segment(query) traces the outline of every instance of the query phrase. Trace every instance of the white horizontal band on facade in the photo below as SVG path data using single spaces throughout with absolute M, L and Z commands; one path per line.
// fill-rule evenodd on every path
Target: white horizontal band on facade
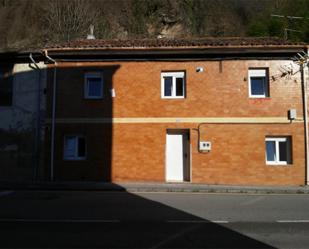
M 66 124 L 75 123 L 73 124 L 86 123 L 94 124 L 101 123 L 123 123 L 127 124 L 134 123 L 211 123 L 220 123 L 241 124 L 265 124 L 278 123 L 287 124 L 292 122 L 286 117 L 225 117 L 221 117 L 201 118 L 195 117 L 191 118 L 187 117 L 172 118 L 158 117 L 149 117 L 147 118 L 57 118 L 55 123 L 62 124 Z M 303 121 L 302 119 L 298 119 L 293 121 L 298 123 Z M 51 119 L 46 119 L 46 123 L 51 123 Z

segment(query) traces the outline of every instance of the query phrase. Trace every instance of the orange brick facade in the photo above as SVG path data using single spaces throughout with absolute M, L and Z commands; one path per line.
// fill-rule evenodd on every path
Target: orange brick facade
M 305 168 L 304 129 L 302 105 L 301 78 L 296 65 L 292 75 L 283 73 L 282 68 L 290 65 L 292 61 L 276 60 L 234 60 L 215 61 L 177 61 L 165 62 L 161 61 L 77 62 L 60 62 L 57 71 L 57 94 L 55 146 L 55 179 L 67 180 L 132 181 L 165 182 L 166 160 L 166 134 L 168 129 L 185 129 L 190 132 L 190 182 L 195 183 L 218 184 L 284 185 L 299 185 L 305 183 Z M 290 136 L 292 141 L 292 165 L 267 165 L 265 161 L 265 136 Z M 161 74 L 165 71 L 185 71 L 186 89 L 186 97 L 182 99 L 161 99 Z M 248 68 L 267 68 L 269 72 L 270 97 L 259 99 L 249 98 L 248 87 Z M 63 160 L 64 135 L 82 135 L 86 138 L 87 150 L 86 160 L 74 161 Z M 84 99 L 84 73 L 93 71 L 102 71 L 104 76 L 104 99 L 94 100 Z M 212 142 L 212 150 L 207 153 L 199 153 L 197 148 L 198 140 L 197 128 L 200 123 L 193 118 L 215 118 L 224 120 L 220 122 L 207 122 L 201 126 L 200 132 L 201 139 Z M 275 121 L 267 123 L 260 122 L 260 118 L 287 118 L 287 111 L 292 108 L 297 110 L 297 120 L 280 124 Z M 53 70 L 50 70 L 50 78 L 47 93 L 51 93 Z M 238 121 L 242 118 L 256 118 L 252 123 Z M 51 107 L 51 94 L 48 94 L 48 107 Z M 197 67 L 204 67 L 204 72 L 197 73 Z M 110 90 L 115 89 L 116 96 L 112 98 Z M 166 121 L 161 118 L 174 118 L 174 122 Z M 238 122 L 230 122 L 231 118 Z M 113 118 L 116 122 L 110 122 Z M 49 138 L 46 144 L 50 144 Z

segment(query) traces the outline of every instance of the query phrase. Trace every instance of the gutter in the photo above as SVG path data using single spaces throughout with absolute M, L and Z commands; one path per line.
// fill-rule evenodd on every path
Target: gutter
M 84 47 L 74 48 L 65 48 L 49 49 L 50 54 L 57 56 L 68 55 L 110 55 L 108 54 L 117 55 L 147 55 L 151 54 L 160 55 L 179 55 L 202 54 L 206 55 L 217 54 L 236 54 L 234 55 L 253 53 L 257 54 L 262 53 L 271 53 L 275 54 L 286 53 L 295 53 L 300 52 L 305 50 L 305 46 L 296 46 L 294 47 L 290 46 L 288 47 L 228 47 L 195 47 L 173 48 L 168 47 L 150 48 L 126 48 L 128 47 L 120 48 L 110 48 L 90 47 L 82 48 Z
M 54 63 L 53 85 L 53 89 L 52 108 L 52 113 L 51 132 L 51 142 L 50 161 L 51 161 L 50 168 L 50 181 L 54 181 L 54 160 L 55 140 L 55 125 L 56 105 L 56 100 L 57 80 L 57 61 L 51 58 L 48 54 L 47 50 L 45 48 L 44 53 L 44 55 L 47 59 L 53 63 Z
M 304 49 L 306 46 L 305 42 L 300 44 L 288 44 L 284 45 L 276 44 L 271 45 L 269 44 L 252 45 L 248 44 L 244 45 L 230 45 L 226 44 L 218 45 L 159 45 L 155 46 L 151 45 L 137 45 L 125 46 L 127 45 L 120 46 L 109 44 L 102 45 L 98 44 L 77 44 L 69 46 L 63 45 L 55 46 L 51 46 L 47 48 L 50 52 L 67 50 L 68 51 L 76 51 L 81 50 L 85 51 L 94 50 L 126 50 L 130 51 L 135 50 L 135 51 L 142 50 L 140 51 L 147 50 L 167 51 L 170 50 L 178 51 L 185 50 L 220 50 L 224 49 L 229 50 L 233 50 L 238 49 L 243 50 L 250 49 L 248 50 L 255 49 L 259 50 L 262 49 L 272 50 L 275 49 L 296 49 L 294 48 Z
M 49 54 L 58 61 L 75 62 L 91 61 L 96 62 L 143 61 L 189 61 L 200 61 L 241 60 L 245 60 L 258 58 L 264 60 L 290 60 L 291 57 L 298 53 L 304 53 L 306 49 L 303 45 L 302 47 L 278 48 L 223 48 L 210 48 L 206 49 L 200 48 L 178 49 L 163 48 L 159 49 L 126 49 L 128 48 L 118 49 L 109 48 L 83 49 L 79 48 L 75 49 L 48 49 Z

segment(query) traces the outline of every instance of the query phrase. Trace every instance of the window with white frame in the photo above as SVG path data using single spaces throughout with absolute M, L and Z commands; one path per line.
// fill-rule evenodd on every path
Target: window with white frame
M 64 141 L 64 159 L 69 160 L 84 160 L 86 157 L 86 144 L 85 137 L 81 136 L 65 136 Z
M 264 98 L 269 97 L 269 89 L 268 70 L 266 69 L 249 69 L 248 75 L 249 81 L 248 79 L 249 89 L 249 97 L 254 98 Z
M 90 99 L 99 99 L 103 97 L 103 77 L 102 73 L 98 72 L 89 72 L 85 74 L 85 95 L 84 93 L 85 98 Z
M 266 163 L 272 165 L 285 165 L 290 164 L 292 163 L 291 156 L 291 141 L 290 137 L 266 137 L 265 141 L 266 149 Z
M 164 98 L 185 98 L 185 73 L 183 72 L 162 72 L 161 75 L 161 97 Z

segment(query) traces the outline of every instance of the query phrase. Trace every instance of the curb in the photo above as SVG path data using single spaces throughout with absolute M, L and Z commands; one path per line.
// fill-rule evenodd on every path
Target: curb
M 157 192 L 178 193 L 207 193 L 212 194 L 210 193 L 217 194 L 215 193 L 222 194 L 309 194 L 309 191 L 305 190 L 299 190 L 295 191 L 287 190 L 279 190 L 281 191 L 273 190 L 245 190 L 241 189 L 237 190 L 233 189 L 195 189 L 191 190 L 185 189 L 157 189 L 131 188 L 127 188 L 126 191 L 129 192 L 135 193 L 142 192 Z
M 126 191 L 134 193 L 143 192 L 156 192 L 177 193 L 210 193 L 217 194 L 215 193 L 222 194 L 309 194 L 309 189 L 259 189 L 249 188 L 251 189 L 241 188 L 237 189 L 233 188 L 182 188 L 152 188 L 138 187 L 140 188 L 132 187 L 125 187 Z
M 42 190 L 53 191 L 95 191 L 118 192 L 130 192 L 134 193 L 145 192 L 156 192 L 177 193 L 181 192 L 186 193 L 206 193 L 239 194 L 309 194 L 309 186 L 284 186 L 280 187 L 276 186 L 244 186 L 222 185 L 210 185 L 182 183 L 109 183 L 87 182 L 36 182 L 38 183 L 30 182 L 0 182 L 0 190 L 22 190 L 29 191 L 33 190 L 38 191 Z

